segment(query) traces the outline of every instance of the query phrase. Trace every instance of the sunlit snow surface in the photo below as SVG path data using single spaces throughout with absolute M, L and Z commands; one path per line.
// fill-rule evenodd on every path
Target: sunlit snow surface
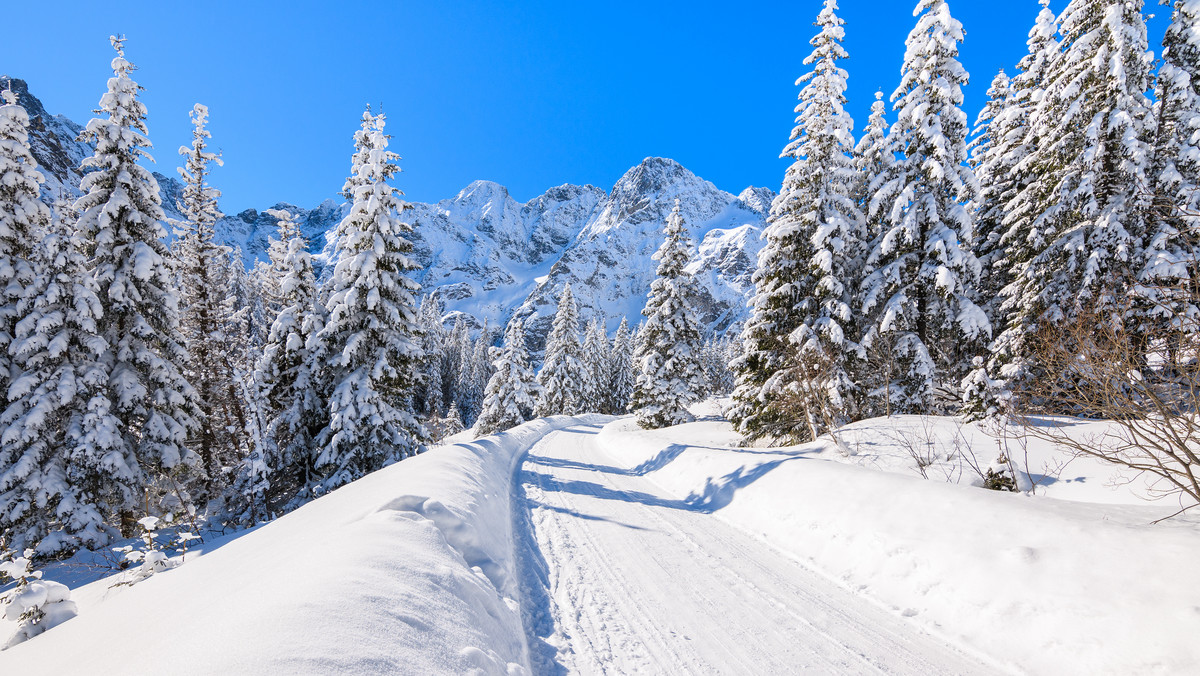
M 382 470 L 135 586 L 110 589 L 108 579 L 73 589 L 80 616 L 0 655 L 0 673 L 510 674 L 576 671 L 683 673 L 728 668 L 732 655 L 776 668 L 787 657 L 802 671 L 921 673 L 1025 672 L 1039 674 L 1190 673 L 1200 661 L 1200 589 L 1188 583 L 1200 554 L 1200 520 L 1189 514 L 1152 526 L 1178 505 L 1142 501 L 1138 482 L 1122 482 L 1114 467 L 1075 460 L 1041 478 L 1067 458 L 1042 445 L 1030 447 L 1030 471 L 1040 483 L 1033 496 L 984 491 L 950 459 L 932 464 L 921 479 L 906 449 L 914 440 L 937 449 L 971 449 L 990 460 L 997 442 L 978 428 L 946 418 L 901 417 L 860 422 L 845 431 L 842 449 L 828 442 L 785 448 L 737 448 L 737 436 L 709 402 L 695 423 L 659 431 L 638 430 L 630 418 L 557 418 L 475 442 L 463 434 L 448 445 Z M 722 592 L 707 594 L 694 583 L 710 575 L 730 575 Z

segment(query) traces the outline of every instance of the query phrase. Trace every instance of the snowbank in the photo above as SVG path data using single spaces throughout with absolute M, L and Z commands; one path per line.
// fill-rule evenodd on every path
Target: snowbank
M 131 587 L 107 589 L 112 580 L 101 580 L 77 591 L 76 598 L 97 600 L 81 604 L 80 616 L 0 655 L 0 673 L 179 674 L 526 674 L 529 659 L 519 610 L 509 503 L 513 467 L 525 450 L 550 431 L 591 419 L 562 417 L 535 421 L 494 437 L 441 447 L 365 477 L 175 569 Z
M 1171 505 L 1094 504 L 1006 493 L 912 477 L 827 460 L 830 449 L 819 444 L 780 449 L 739 449 L 728 423 L 708 421 L 657 431 L 642 431 L 628 418 L 606 425 L 598 439 L 616 461 L 650 478 L 671 493 L 768 542 L 843 584 L 1002 664 L 1016 664 L 1025 672 L 1048 674 L 1193 673 L 1200 661 L 1200 589 L 1192 581 L 1196 561 L 1200 561 L 1200 523 L 1192 516 L 1153 525 L 1149 522 L 1172 513 Z M 871 423 L 878 433 L 887 421 Z

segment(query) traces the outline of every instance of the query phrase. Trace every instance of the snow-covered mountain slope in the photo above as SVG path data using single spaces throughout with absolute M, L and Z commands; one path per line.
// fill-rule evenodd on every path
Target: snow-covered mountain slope
M 517 202 L 504 187 L 489 181 L 475 181 L 453 197 L 434 204 L 414 203 L 406 216 L 414 226 L 415 256 L 423 266 L 418 282 L 444 305 L 447 316 L 463 315 L 477 328 L 485 322 L 497 328 L 515 316 L 524 321 L 532 347 L 540 348 L 563 285 L 572 284 L 585 321 L 602 316 L 611 332 L 624 316 L 636 324 L 656 266 L 651 257 L 661 243 L 663 222 L 677 198 L 698 250 L 692 269 L 699 281 L 698 313 L 712 331 L 724 332 L 744 318 L 762 230 L 774 193 L 764 188 L 748 188 L 738 196 L 722 191 L 670 159 L 648 158 L 625 174 L 608 193 L 592 185 L 560 185 L 525 203 Z M 77 192 L 79 161 L 91 153 L 90 145 L 75 140 L 81 126 L 60 116 L 51 117 L 22 80 L 14 80 L 14 87 L 34 120 L 33 151 L 48 178 L 48 196 Z M 265 258 L 269 237 L 275 233 L 275 220 L 263 210 L 251 209 L 223 217 L 215 228 L 222 242 L 242 248 L 247 265 Z M 320 266 L 332 263 L 333 242 L 327 236 L 348 210 L 343 201 L 329 199 L 311 209 L 276 203 L 271 209 L 286 209 L 296 214 Z M 174 177 L 156 173 L 168 218 L 179 218 L 176 204 L 183 185 Z
M 46 181 L 43 190 L 43 199 L 50 203 L 61 197 L 65 198 L 77 195 L 79 182 L 82 176 L 79 169 L 81 161 L 93 153 L 93 146 L 76 139 L 83 129 L 81 125 L 61 115 L 50 115 L 45 109 L 41 101 L 30 93 L 26 81 L 0 75 L 0 90 L 10 87 L 17 96 L 19 102 L 26 110 L 30 119 L 29 139 L 32 152 Z
M 571 283 L 584 321 L 600 316 L 612 331 L 624 316 L 636 323 L 657 267 L 652 257 L 663 241 L 662 227 L 676 200 L 699 251 L 691 268 L 699 280 L 698 316 L 713 331 L 723 331 L 743 318 L 756 260 L 770 191 L 750 188 L 739 197 L 722 191 L 670 159 L 648 158 L 625 174 L 586 222 L 575 239 L 515 312 L 532 336 L 543 337 L 547 334 L 563 285 Z

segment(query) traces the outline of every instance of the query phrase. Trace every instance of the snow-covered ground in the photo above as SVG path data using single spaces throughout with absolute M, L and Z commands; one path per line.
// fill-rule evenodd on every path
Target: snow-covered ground
M 906 435 L 950 449 L 962 428 L 956 420 L 904 417 L 863 422 L 851 428 L 850 443 L 860 455 L 846 457 L 829 442 L 781 449 L 733 449 L 737 437 L 726 422 L 713 419 L 662 431 L 641 431 L 626 419 L 607 426 L 597 440 L 621 467 L 644 468 L 644 476 L 684 503 L 710 510 L 716 518 L 756 536 L 826 575 L 830 580 L 954 642 L 1022 672 L 1042 674 L 1194 673 L 1200 662 L 1200 589 L 1187 581 L 1200 555 L 1200 519 L 1187 515 L 1154 525 L 1154 521 L 1177 511 L 1178 505 L 1140 501 L 1137 482 L 1123 484 L 1114 467 L 1072 460 L 1058 480 L 1043 487 L 1048 496 L 1004 493 L 944 482 L 935 468 L 929 481 L 918 477 L 908 455 Z M 1030 447 L 1030 462 L 1058 466 L 1070 459 L 1036 443 Z M 994 453 L 996 441 L 971 425 L 967 437 Z
M 853 674 L 876 673 L 923 675 L 993 673 L 987 664 L 901 616 L 838 584 L 730 523 L 714 518 L 711 504 L 665 489 L 648 477 L 675 474 L 674 463 L 688 464 L 691 454 L 682 446 L 668 445 L 651 454 L 642 454 L 638 436 L 624 433 L 630 423 L 624 419 L 609 426 L 579 425 L 550 434 L 531 449 L 520 477 L 529 516 L 526 569 L 541 572 L 526 594 L 529 625 L 534 638 L 533 662 L 537 673 L 630 674 Z
M 512 466 L 521 453 L 551 430 L 592 420 L 586 417 L 539 420 L 493 438 L 441 447 L 370 475 L 178 567 L 133 586 L 110 588 L 113 579 L 100 580 L 73 591 L 80 616 L 30 641 L 0 653 L 0 674 L 399 674 L 525 674 L 526 646 L 518 607 L 509 504 Z
M 970 449 L 989 463 L 997 443 L 981 429 L 946 419 L 906 417 L 861 422 L 844 431 L 841 449 L 828 442 L 780 449 L 736 448 L 736 436 L 711 405 L 702 421 L 665 430 L 644 432 L 628 418 L 578 417 L 536 421 L 492 438 L 453 443 L 383 470 L 132 587 L 110 588 L 111 578 L 74 589 L 80 616 L 0 655 L 0 673 L 423 673 L 1003 673 L 1066 674 L 1193 673 L 1200 658 L 1200 590 L 1189 582 L 1200 553 L 1200 520 L 1188 515 L 1151 525 L 1178 506 L 1144 502 L 1112 467 L 1075 461 L 1043 477 L 1043 466 L 1059 468 L 1066 459 L 1044 446 L 1029 447 L 1029 471 L 1040 484 L 1035 495 L 998 493 L 971 486 L 972 471 L 955 458 Z M 938 456 L 921 479 L 910 454 L 914 446 Z

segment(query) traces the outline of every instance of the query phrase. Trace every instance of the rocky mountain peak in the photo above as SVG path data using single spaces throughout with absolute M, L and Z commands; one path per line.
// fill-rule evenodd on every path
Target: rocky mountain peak
M 774 193 L 764 188 L 749 188 L 735 198 L 672 160 L 650 156 L 631 169 L 608 191 L 589 185 L 562 184 L 521 205 L 505 187 L 493 181 L 474 181 L 451 198 L 434 204 L 412 203 L 402 217 L 414 227 L 410 235 L 421 270 L 416 280 L 443 308 L 446 316 L 472 317 L 472 326 L 502 326 L 513 319 L 525 323 L 532 347 L 541 347 L 562 287 L 571 282 L 585 319 L 604 318 L 611 332 L 624 315 L 636 323 L 654 274 L 653 254 L 662 241 L 662 225 L 677 199 L 697 247 L 692 268 L 701 287 L 696 309 L 711 331 L 728 331 L 743 319 L 764 220 Z M 90 145 L 76 141 L 81 126 L 60 116 L 50 117 L 22 80 L 14 80 L 14 88 L 36 121 L 30 134 L 35 156 L 47 175 L 46 194 L 62 189 L 77 193 L 80 161 L 92 153 Z M 318 272 L 336 262 L 336 226 L 349 209 L 342 200 L 326 200 L 312 210 L 277 202 L 272 208 L 292 211 L 309 241 Z M 269 238 L 276 234 L 276 219 L 265 209 L 249 209 L 221 218 L 215 229 L 221 242 L 242 249 L 247 265 L 265 259 Z M 181 218 L 175 206 L 183 188 L 177 177 L 156 174 L 167 218 Z

